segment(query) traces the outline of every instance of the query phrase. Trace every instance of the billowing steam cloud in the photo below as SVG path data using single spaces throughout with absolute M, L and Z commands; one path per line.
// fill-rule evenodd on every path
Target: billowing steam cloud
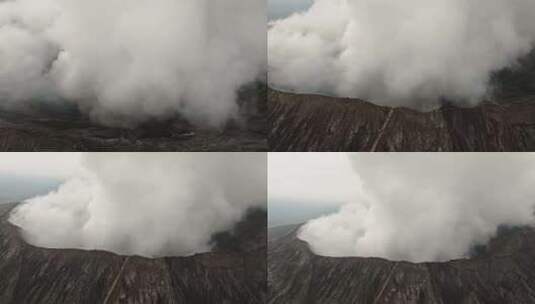
M 95 119 L 108 124 L 130 124 L 154 118 L 166 118 L 179 112 L 194 122 L 219 127 L 229 119 L 237 116 L 236 92 L 241 86 L 256 79 L 265 71 L 266 59 L 265 18 L 265 1 L 219 0 L 156 0 L 150 1 L 130 0 L 18 0 L 8 1 L 2 0 L 0 6 L 0 104 L 19 104 L 23 101 L 50 98 L 60 98 L 75 102 Z
M 414 0 L 402 1 L 380 0 L 316 0 L 308 11 L 272 23 L 268 34 L 269 78 L 270 84 L 276 87 L 301 92 L 315 92 L 365 98 L 378 103 L 397 106 L 404 105 L 422 108 L 434 107 L 442 98 L 475 104 L 489 92 L 488 84 L 491 72 L 515 63 L 516 59 L 530 51 L 535 41 L 535 2 L 531 0 L 479 0 L 475 1 L 453 0 Z
M 342 207 L 338 213 L 319 218 L 308 222 L 300 232 L 299 237 L 308 242 L 316 253 L 328 256 L 376 256 L 394 260 L 425 261 L 442 261 L 466 256 L 474 245 L 485 244 L 494 235 L 500 225 L 528 225 L 534 223 L 535 189 L 535 154 L 454 154 L 397 154 L 358 155 L 353 157 L 355 170 L 362 180 L 364 193 L 353 202 Z
M 101 249 L 126 254 L 134 254 L 147 256 L 184 255 L 210 250 L 210 238 L 214 233 L 230 230 L 241 218 L 249 207 L 264 207 L 266 203 L 266 153 L 181 153 L 155 154 L 151 153 L 131 154 L 107 154 L 99 153 L 85 155 L 84 162 L 86 169 L 63 185 L 55 192 L 29 200 L 12 213 L 10 221 L 21 228 L 28 243 L 43 247 L 64 248 Z

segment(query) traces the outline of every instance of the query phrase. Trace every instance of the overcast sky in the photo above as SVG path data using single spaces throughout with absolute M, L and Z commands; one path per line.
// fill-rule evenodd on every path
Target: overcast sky
M 295 12 L 302 11 L 309 7 L 312 4 L 313 0 L 268 0 L 268 15 L 270 20 L 282 18 L 286 17 Z
M 58 178 L 63 179 L 68 177 L 80 167 L 79 160 L 81 153 L 43 153 L 30 152 L 28 153 L 1 153 L 0 158 L 0 173 L 5 174 L 14 174 L 22 176 L 32 176 Z
M 268 181 L 269 203 L 280 201 L 300 203 L 307 205 L 311 204 L 336 206 L 346 203 L 355 197 L 360 191 L 360 181 L 358 175 L 354 173 L 351 165 L 345 153 L 269 153 L 269 160 Z

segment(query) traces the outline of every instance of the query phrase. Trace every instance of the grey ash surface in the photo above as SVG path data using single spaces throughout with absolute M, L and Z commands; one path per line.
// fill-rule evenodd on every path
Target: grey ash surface
M 295 94 L 269 90 L 268 96 L 269 118 L 272 127 L 269 136 L 270 147 L 274 151 L 535 151 L 535 95 L 511 100 L 506 103 L 485 103 L 473 108 L 465 108 L 448 105 L 432 112 L 421 112 L 405 108 L 391 108 L 377 105 L 357 99 L 339 98 L 308 94 Z
M 35 303 L 50 304 L 141 303 L 145 304 L 158 303 L 242 303 L 246 304 L 265 303 L 266 291 L 266 228 L 265 211 L 252 211 L 245 220 L 236 226 L 235 231 L 222 240 L 216 240 L 214 251 L 187 257 L 168 257 L 152 259 L 135 256 L 122 256 L 102 251 L 88 251 L 68 249 L 47 249 L 34 247 L 24 242 L 21 238 L 17 228 L 8 223 L 9 212 L 16 204 L 0 205 L 0 304 L 26 304 Z
M 311 94 L 292 94 L 270 89 L 268 95 L 269 121 L 270 125 L 269 142 L 272 151 L 513 151 L 535 151 L 535 50 L 523 58 L 513 67 L 498 71 L 491 76 L 491 86 L 494 90 L 491 102 L 483 102 L 479 106 L 468 108 L 446 104 L 439 109 L 427 112 L 422 112 L 406 108 L 395 108 L 380 106 L 358 99 L 329 97 Z
M 357 257 L 339 258 L 323 257 L 314 254 L 306 243 L 296 237 L 297 228 L 290 229 L 276 238 L 270 238 L 268 245 L 268 304 L 323 304 L 327 303 L 346 304 L 474 304 L 522 304 L 535 303 L 535 232 L 532 228 L 518 227 L 513 229 L 506 229 L 490 242 L 484 250 L 480 250 L 478 255 L 470 259 L 463 259 L 437 263 L 420 263 L 396 262 L 378 258 L 361 258 Z
M 74 109 L 60 109 L 56 105 L 52 112 L 49 105 L 42 103 L 28 111 L 0 110 L 0 151 L 165 151 L 264 151 L 268 150 L 267 139 L 266 89 L 264 84 L 254 84 L 242 90 L 239 99 L 241 119 L 229 122 L 222 130 L 195 126 L 178 117 L 172 118 L 162 121 L 150 121 L 132 128 L 117 128 L 100 125 L 92 122 Z

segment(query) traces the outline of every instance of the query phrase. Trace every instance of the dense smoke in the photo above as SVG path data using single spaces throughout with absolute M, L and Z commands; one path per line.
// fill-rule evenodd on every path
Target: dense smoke
M 409 154 L 397 153 L 393 154 L 371 154 L 352 156 L 355 170 L 362 180 L 363 192 L 355 201 L 343 206 L 337 213 L 310 221 L 301 229 L 299 237 L 308 242 L 316 253 L 328 256 L 370 256 L 417 262 L 426 261 L 442 261 L 466 256 L 475 245 L 485 244 L 494 235 L 500 225 L 529 225 L 534 223 L 535 189 L 535 154 L 486 153 L 466 154 Z
M 137 154 L 99 153 L 85 155 L 83 162 L 85 169 L 64 184 L 55 192 L 28 200 L 12 213 L 10 221 L 21 228 L 25 239 L 31 244 L 44 247 L 64 248 L 101 249 L 124 254 L 134 254 L 146 256 L 187 255 L 210 250 L 210 239 L 214 233 L 230 230 L 250 207 L 266 207 L 266 174 L 267 161 L 265 153 L 143 153 Z
M 364 98 L 377 103 L 396 106 L 403 105 L 421 108 L 432 108 L 444 99 L 470 104 L 478 103 L 490 90 L 488 84 L 492 72 L 515 63 L 519 57 L 528 53 L 535 42 L 535 1 L 529 0 L 414 0 L 402 1 L 380 0 L 316 0 L 307 12 L 295 14 L 285 19 L 272 22 L 268 34 L 269 74 L 270 84 L 278 88 L 302 92 L 312 92 Z
M 16 105 L 28 100 L 65 99 L 76 103 L 94 119 L 103 123 L 129 125 L 149 119 L 164 118 L 180 113 L 195 123 L 218 127 L 238 115 L 236 99 L 237 89 L 265 73 L 266 57 L 266 30 L 265 1 L 219 0 L 155 0 L 151 1 L 105 0 L 19 0 L 7 1 L 0 1 L 0 105 Z

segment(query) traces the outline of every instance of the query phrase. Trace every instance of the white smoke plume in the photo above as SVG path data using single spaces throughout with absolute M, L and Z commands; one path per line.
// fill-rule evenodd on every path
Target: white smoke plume
M 217 127 L 238 116 L 236 97 L 239 88 L 264 76 L 266 63 L 266 5 L 264 0 L 155 0 L 151 1 L 131 0 L 1 0 L 0 5 L 0 105 L 16 105 L 28 100 L 58 98 L 74 102 L 94 119 L 102 123 L 130 125 L 150 119 L 165 118 L 179 113 L 196 123 Z
M 408 106 L 425 109 L 436 107 L 442 99 L 474 105 L 489 93 L 489 79 L 492 72 L 515 63 L 519 57 L 528 53 L 535 43 L 535 2 L 531 0 L 414 0 L 402 1 L 380 0 L 315 0 L 313 6 L 308 10 L 271 23 L 268 35 L 269 81 L 271 86 L 292 91 L 330 94 L 367 99 L 380 104 L 395 106 Z
M 484 245 L 496 233 L 499 225 L 530 225 L 534 224 L 535 188 L 535 154 L 483 153 L 464 154 L 456 153 L 361 154 L 352 157 L 356 173 L 361 177 L 363 193 L 341 208 L 339 212 L 309 221 L 300 231 L 299 238 L 308 242 L 315 253 L 327 256 L 348 256 L 379 257 L 395 260 L 406 260 L 414 262 L 441 261 L 465 257 L 475 245 Z
M 214 233 L 231 230 L 234 224 L 240 220 L 248 208 L 255 207 L 264 208 L 266 203 L 267 153 L 133 153 L 129 154 L 111 153 L 86 154 L 83 159 L 84 169 L 64 184 L 56 191 L 44 196 L 31 199 L 21 205 L 11 214 L 10 221 L 20 227 L 26 240 L 33 245 L 50 248 L 102 249 L 123 254 L 133 254 L 146 256 L 187 255 L 210 250 L 210 240 Z

